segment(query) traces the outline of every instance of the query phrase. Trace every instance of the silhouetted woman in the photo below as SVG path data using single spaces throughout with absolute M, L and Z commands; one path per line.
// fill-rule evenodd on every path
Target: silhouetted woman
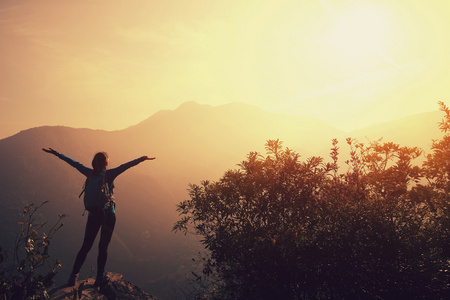
M 116 220 L 115 213 L 115 205 L 107 203 L 101 211 L 90 211 L 88 215 L 83 243 L 81 248 L 77 254 L 73 268 L 67 284 L 71 286 L 75 285 L 79 272 L 84 261 L 94 242 L 98 232 L 101 228 L 98 257 L 97 262 L 97 275 L 94 285 L 99 286 L 105 282 L 104 273 L 107 257 L 107 249 L 111 239 L 115 225 Z M 119 175 L 129 168 L 134 166 L 146 160 L 152 160 L 156 158 L 144 156 L 121 165 L 119 167 L 107 170 L 109 162 L 108 155 L 104 152 L 100 152 L 95 155 L 92 161 L 92 165 L 93 169 L 89 168 L 74 160 L 62 154 L 51 148 L 41 150 L 54 155 L 66 162 L 75 168 L 86 177 L 99 172 L 105 172 L 105 176 L 111 195 L 114 187 L 114 179 Z

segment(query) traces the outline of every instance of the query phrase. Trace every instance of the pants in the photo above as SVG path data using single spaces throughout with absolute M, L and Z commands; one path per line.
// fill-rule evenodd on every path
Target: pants
M 107 249 L 111 239 L 115 225 L 116 221 L 116 217 L 114 213 L 110 214 L 106 214 L 98 216 L 88 216 L 85 232 L 84 240 L 81 248 L 78 253 L 72 270 L 72 274 L 78 274 L 86 258 L 86 257 L 92 246 L 99 230 L 101 227 L 101 232 L 99 246 L 99 251 L 97 261 L 97 277 L 102 277 L 104 272 L 107 258 Z

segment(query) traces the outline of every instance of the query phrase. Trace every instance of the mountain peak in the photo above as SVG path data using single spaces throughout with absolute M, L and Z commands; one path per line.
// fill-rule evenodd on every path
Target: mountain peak
M 190 101 L 185 102 L 178 106 L 177 110 L 182 109 L 196 107 L 200 106 L 201 104 L 198 103 L 192 100 Z
M 188 101 L 183 103 L 175 110 L 183 110 L 181 111 L 190 110 L 197 110 L 201 108 L 210 109 L 214 108 L 222 110 L 224 109 L 227 110 L 242 110 L 251 111 L 249 110 L 258 111 L 262 111 L 262 109 L 257 106 L 249 104 L 242 102 L 238 102 L 236 101 L 223 104 L 215 105 L 205 104 L 201 104 L 197 102 L 193 101 Z
M 188 113 L 200 111 L 210 110 L 214 108 L 215 108 L 215 106 L 208 104 L 202 104 L 195 101 L 187 101 L 178 106 L 174 111 L 180 113 Z

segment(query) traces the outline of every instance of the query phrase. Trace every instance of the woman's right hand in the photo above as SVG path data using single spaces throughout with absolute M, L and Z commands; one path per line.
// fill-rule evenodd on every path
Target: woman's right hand
M 49 147 L 48 149 L 42 148 L 43 151 L 48 153 L 55 154 L 58 152 L 52 148 Z

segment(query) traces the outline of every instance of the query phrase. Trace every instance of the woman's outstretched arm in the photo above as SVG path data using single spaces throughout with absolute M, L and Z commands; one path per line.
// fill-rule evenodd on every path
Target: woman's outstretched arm
M 47 153 L 48 153 L 52 154 L 56 156 L 78 170 L 81 173 L 86 176 L 88 176 L 92 171 L 93 170 L 76 161 L 60 153 L 52 148 L 48 148 L 48 149 L 43 148 L 42 150 Z
M 113 181 L 115 178 L 126 170 L 144 161 L 148 160 L 152 160 L 156 159 L 155 157 L 143 156 L 141 157 L 136 159 L 129 162 L 123 164 L 118 167 L 111 169 L 107 171 L 108 175 L 108 180 L 109 180 Z

